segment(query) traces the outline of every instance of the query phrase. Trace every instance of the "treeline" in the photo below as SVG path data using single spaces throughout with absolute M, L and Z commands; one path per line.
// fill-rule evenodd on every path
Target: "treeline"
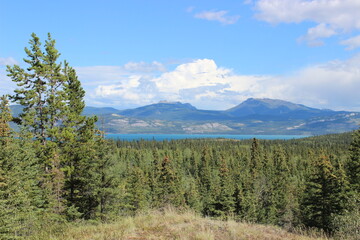
M 29 68 L 24 69 L 15 65 L 8 68 L 9 77 L 19 86 L 13 95 L 2 97 L 0 105 L 0 239 L 24 239 L 42 229 L 57 231 L 62 224 L 79 220 L 111 221 L 120 216 L 131 215 L 151 209 L 160 209 L 170 205 L 180 209 L 191 209 L 203 215 L 223 219 L 231 218 L 236 220 L 278 225 L 290 229 L 298 227 L 319 228 L 330 234 L 339 234 L 356 239 L 359 233 L 360 151 L 360 130 L 356 131 L 351 139 L 350 134 L 322 136 L 297 140 L 283 141 L 248 140 L 238 141 L 221 139 L 213 140 L 139 141 L 130 142 L 105 140 L 103 133 L 95 128 L 96 117 L 85 117 L 81 115 L 84 107 L 84 92 L 73 68 L 67 63 L 58 63 L 59 54 L 55 48 L 55 42 L 49 35 L 43 49 L 38 37 L 33 33 L 25 61 Z M 12 118 L 8 100 L 23 105 L 23 113 L 17 118 Z M 21 131 L 14 133 L 9 126 L 9 121 L 16 121 Z
M 55 226 L 62 222 L 69 221 L 81 218 L 88 219 L 97 218 L 103 211 L 104 199 L 107 195 L 107 187 L 115 187 L 108 183 L 107 175 L 105 171 L 109 169 L 109 143 L 104 140 L 101 133 L 95 127 L 96 117 L 85 117 L 81 115 L 85 105 L 83 98 L 85 94 L 73 68 L 66 62 L 57 61 L 60 55 L 55 47 L 55 42 L 49 34 L 43 48 L 38 37 L 33 33 L 28 48 L 24 48 L 28 58 L 24 59 L 27 68 L 22 68 L 17 65 L 7 67 L 8 75 L 18 86 L 13 95 L 2 97 L 0 107 L 0 239 L 14 239 L 28 236 L 45 226 Z M 12 118 L 9 106 L 9 99 L 23 107 L 23 112 L 16 118 Z M 19 132 L 13 132 L 9 126 L 10 121 L 16 122 L 19 126 Z
M 329 146 L 327 141 L 322 142 L 315 138 L 312 143 L 317 147 L 309 147 L 309 140 L 282 141 L 280 146 L 277 141 L 259 141 L 255 139 L 251 142 L 247 141 L 217 140 L 182 140 L 166 142 L 117 142 L 120 160 L 117 162 L 122 165 L 117 172 L 123 174 L 120 179 L 124 190 L 122 210 L 130 213 L 149 208 L 157 208 L 169 204 L 179 207 L 189 207 L 201 213 L 205 216 L 211 216 L 223 219 L 231 218 L 259 223 L 279 225 L 290 229 L 294 227 L 303 226 L 320 228 L 329 233 L 339 229 L 344 220 L 350 218 L 355 219 L 359 217 L 358 194 L 359 155 L 352 150 L 350 158 L 348 152 L 349 145 L 343 145 Z M 347 223 L 348 230 L 357 231 L 359 225 Z M 355 140 L 351 145 L 353 150 L 356 145 Z

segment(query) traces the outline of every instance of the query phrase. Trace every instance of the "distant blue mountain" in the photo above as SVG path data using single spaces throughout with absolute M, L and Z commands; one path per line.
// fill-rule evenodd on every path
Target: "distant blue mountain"
M 98 115 L 101 120 L 98 124 L 105 131 L 111 133 L 184 133 L 239 134 L 269 134 L 273 135 L 280 134 L 305 135 L 335 133 L 350 131 L 359 127 L 360 119 L 360 113 L 356 112 L 337 111 L 318 109 L 277 99 L 259 99 L 251 98 L 238 105 L 230 109 L 222 111 L 206 110 L 197 109 L 197 108 L 188 103 L 174 102 L 162 102 L 132 109 L 120 110 L 114 108 L 108 107 L 99 108 L 95 107 L 85 107 L 83 114 L 89 116 L 94 115 Z M 20 105 L 11 106 L 16 117 L 22 110 Z
M 92 115 L 96 115 L 113 114 L 119 114 L 121 111 L 111 107 L 103 107 L 99 108 L 95 107 L 85 107 L 83 113 L 83 114 L 87 116 Z
M 145 106 L 133 109 L 125 110 L 121 111 L 120 114 L 126 116 L 136 118 L 155 119 L 171 121 L 197 121 L 220 120 L 229 119 L 229 117 L 222 111 L 200 110 L 188 103 L 174 102 L 161 102 Z
M 245 117 L 259 117 L 262 119 L 266 118 L 271 119 L 308 119 L 312 117 L 327 116 L 333 115 L 335 112 L 331 110 L 325 110 L 313 108 L 308 107 L 300 104 L 296 104 L 286 101 L 275 99 L 267 99 L 269 98 L 259 99 L 250 98 L 242 103 L 230 109 L 225 111 L 227 113 L 234 117 L 240 118 Z
M 273 120 L 304 119 L 308 119 L 312 117 L 327 116 L 333 115 L 335 112 L 331 110 L 324 110 L 308 107 L 300 104 L 296 104 L 282 100 L 270 99 L 257 99 L 251 98 L 238 105 L 230 109 L 223 111 L 200 110 L 188 103 L 174 102 L 162 102 L 133 109 L 120 111 L 120 114 L 129 117 L 151 119 L 158 119 L 172 121 L 202 121 L 215 120 L 222 121 L 226 120 L 247 119 L 251 118 L 258 119 Z

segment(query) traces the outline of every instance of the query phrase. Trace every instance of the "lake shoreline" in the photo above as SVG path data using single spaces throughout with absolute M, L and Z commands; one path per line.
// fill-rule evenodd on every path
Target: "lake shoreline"
M 270 140 L 284 140 L 297 139 L 309 137 L 312 135 L 241 135 L 219 134 L 105 134 L 105 138 L 109 139 L 118 140 L 128 141 L 147 140 L 152 140 L 159 141 L 170 140 L 193 139 L 228 139 L 241 140 L 257 138 L 257 139 Z

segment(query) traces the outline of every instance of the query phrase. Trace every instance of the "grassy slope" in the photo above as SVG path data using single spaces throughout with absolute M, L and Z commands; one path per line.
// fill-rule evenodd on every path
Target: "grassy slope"
M 168 209 L 165 213 L 153 212 L 150 214 L 139 215 L 134 217 L 125 217 L 114 223 L 108 224 L 73 226 L 68 226 L 60 233 L 55 236 L 51 236 L 47 233 L 35 236 L 34 239 L 73 240 L 103 240 L 132 239 L 142 240 L 149 239 L 189 239 L 206 240 L 217 239 L 221 240 L 242 239 L 254 240 L 258 239 L 277 240 L 299 240 L 326 239 L 322 238 L 311 237 L 290 233 L 278 227 L 243 223 L 238 223 L 234 221 L 218 221 L 200 217 L 190 212 L 180 214 Z

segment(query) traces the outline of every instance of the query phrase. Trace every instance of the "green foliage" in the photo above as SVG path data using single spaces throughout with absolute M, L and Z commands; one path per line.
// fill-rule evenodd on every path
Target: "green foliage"
M 184 193 L 180 184 L 181 182 L 179 178 L 178 174 L 171 161 L 168 157 L 164 157 L 163 161 L 162 161 L 160 170 L 159 175 L 159 186 L 160 190 L 159 197 L 162 206 L 168 205 L 172 205 L 178 207 L 185 205 Z
M 335 216 L 334 219 L 332 228 L 336 230 L 335 235 L 335 239 L 357 240 L 360 235 L 360 205 L 356 203 L 360 200 L 355 201 L 355 199 L 352 199 L 354 200 L 349 202 L 348 210 L 341 215 Z
M 8 97 L 5 95 L 0 98 L 0 139 L 2 143 L 4 143 L 9 140 L 9 139 L 11 132 L 10 126 L 9 123 L 12 119 L 12 116 L 11 111 L 9 105 Z
M 227 158 L 221 157 L 220 163 L 219 176 L 220 182 L 218 188 L 219 186 L 219 192 L 215 198 L 213 203 L 214 207 L 213 206 L 214 215 L 224 219 L 233 214 L 235 210 L 235 196 L 234 198 L 235 191 L 234 184 L 231 178 L 230 172 L 226 159 Z
M 37 164 L 37 158 L 30 142 L 15 140 L 0 149 L 0 170 L 2 174 L 0 182 L 0 239 L 15 239 L 23 237 L 33 233 L 41 226 L 41 220 L 44 210 L 45 202 L 43 189 L 39 186 L 40 174 L 40 170 Z
M 341 190 L 344 188 L 340 188 L 341 184 L 344 184 L 339 176 L 335 175 L 336 171 L 331 162 L 327 156 L 321 156 L 314 164 L 314 171 L 307 181 L 302 207 L 304 216 L 304 221 L 306 225 L 323 229 L 327 232 L 333 231 L 331 227 L 334 216 L 342 213 L 344 209 L 344 198 Z
M 360 129 L 353 133 L 353 138 L 352 142 L 350 146 L 350 158 L 348 162 L 347 163 L 346 168 L 348 177 L 352 190 L 357 192 L 359 195 L 360 191 Z
M 134 167 L 132 170 L 128 179 L 127 191 L 127 195 L 126 202 L 131 211 L 135 212 L 138 211 L 140 212 L 149 209 L 149 195 L 150 189 L 148 184 L 148 179 L 143 170 L 138 167 Z
M 6 96 L 0 99 L 0 239 L 26 239 L 40 228 L 48 227 L 55 231 L 64 223 L 82 219 L 107 222 L 122 215 L 133 214 L 151 209 L 163 209 L 169 205 L 182 209 L 190 208 L 204 215 L 222 219 L 232 218 L 238 220 L 278 225 L 290 228 L 301 226 L 321 228 L 329 233 L 342 232 L 350 237 L 357 233 L 357 222 L 350 224 L 358 215 L 358 211 L 350 211 L 359 205 L 359 180 L 360 130 L 356 131 L 351 144 L 348 135 L 335 135 L 285 141 L 246 140 L 238 141 L 220 139 L 208 140 L 148 141 L 109 141 L 104 139 L 104 133 L 95 128 L 97 117 L 86 117 L 81 115 L 84 109 L 84 92 L 73 68 L 66 62 L 58 63 L 59 53 L 55 47 L 55 42 L 49 34 L 43 51 L 39 38 L 33 33 L 25 62 L 28 66 L 25 70 L 18 66 L 8 67 L 9 76 L 19 85 L 11 99 L 23 106 L 23 111 L 16 120 L 21 130 L 16 138 L 11 133 L 8 122 L 12 120 Z

